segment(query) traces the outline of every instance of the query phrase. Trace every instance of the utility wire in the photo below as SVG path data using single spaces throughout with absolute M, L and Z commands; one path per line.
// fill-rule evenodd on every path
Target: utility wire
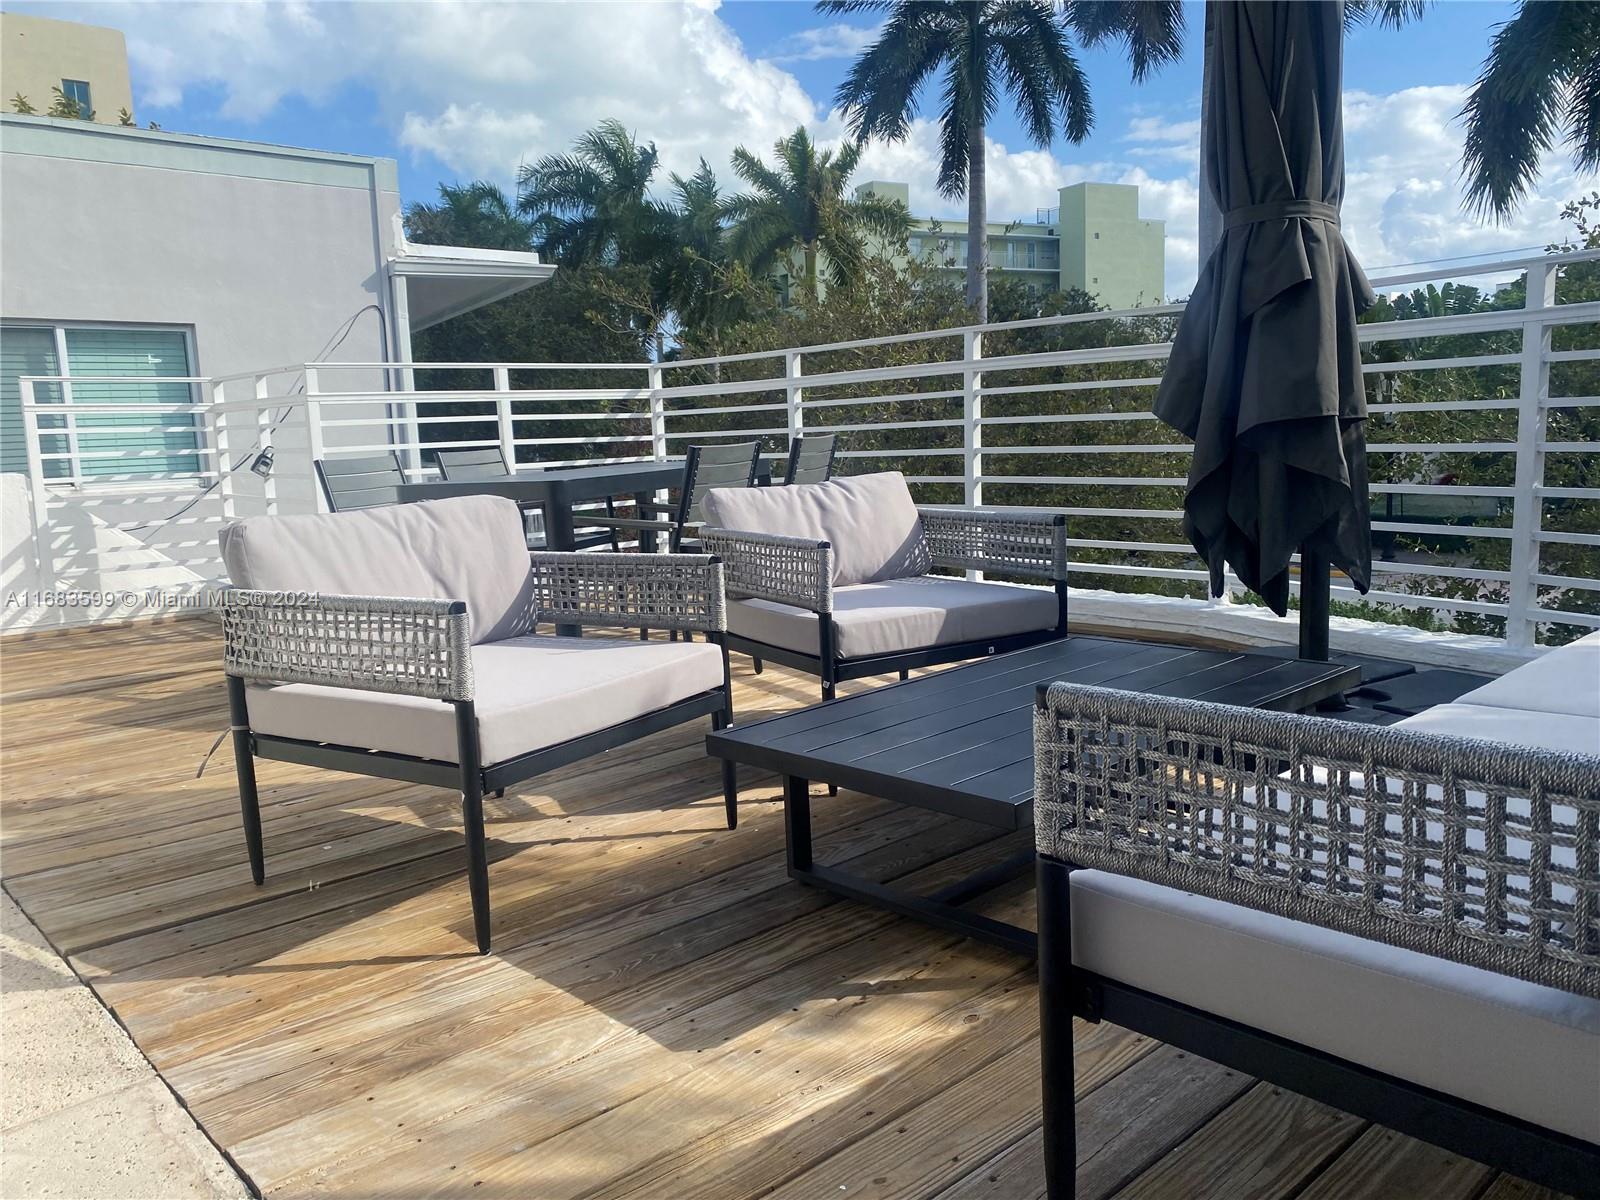
M 274 420 L 232 464 L 219 466 L 217 478 L 192 499 L 175 511 L 150 522 L 126 527 L 125 532 L 157 528 L 177 519 L 200 503 L 219 487 L 224 478 L 238 470 L 254 458 L 261 445 L 262 436 L 273 434 L 292 412 L 293 406 L 284 406 Z M 314 364 L 325 362 L 328 356 L 338 350 L 353 330 L 356 322 L 369 310 L 377 314 L 383 346 L 387 358 L 388 336 L 386 316 L 380 305 L 369 303 L 351 315 L 330 341 L 310 362 Z M 303 372 L 300 381 L 284 395 L 303 394 L 305 383 Z

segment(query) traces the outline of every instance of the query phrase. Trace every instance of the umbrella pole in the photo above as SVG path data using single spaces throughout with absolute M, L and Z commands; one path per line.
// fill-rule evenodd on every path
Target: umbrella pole
M 1300 559 L 1299 656 L 1304 659 L 1329 661 L 1330 590 L 1330 563 L 1325 557 L 1302 545 Z

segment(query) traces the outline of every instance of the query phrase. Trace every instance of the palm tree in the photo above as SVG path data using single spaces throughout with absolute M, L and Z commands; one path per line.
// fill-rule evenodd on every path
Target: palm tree
M 1461 113 L 1466 123 L 1462 171 L 1467 183 L 1466 204 L 1471 211 L 1503 220 L 1510 216 L 1537 176 L 1541 157 L 1558 138 L 1572 145 L 1575 167 L 1583 172 L 1600 166 L 1600 5 L 1574 2 L 1533 3 L 1523 0 L 1515 17 L 1497 29 L 1481 73 Z
M 965 194 L 968 201 L 967 303 L 980 321 L 986 319 L 988 252 L 986 228 L 985 130 L 1004 90 L 1011 93 L 1028 138 L 1041 149 L 1050 145 L 1059 129 L 1071 143 L 1082 142 L 1093 125 L 1089 88 L 1068 36 L 1069 27 L 1088 45 L 1118 38 L 1126 42 L 1135 80 L 1182 53 L 1182 7 L 1179 0 L 1119 0 L 1113 3 L 1066 5 L 1061 12 L 1036 0 L 821 0 L 816 7 L 828 15 L 876 11 L 888 14 L 880 37 L 857 61 L 836 96 L 857 139 L 903 140 L 917 111 L 917 94 L 933 75 L 942 72 L 940 193 L 953 199 Z
M 439 203 L 415 202 L 405 210 L 406 235 L 410 240 L 420 243 L 477 247 L 518 251 L 531 250 L 533 242 L 533 223 L 519 214 L 508 196 L 496 184 L 480 180 L 464 184 L 439 184 Z
M 565 266 L 649 263 L 661 252 L 671 216 L 649 196 L 649 189 L 660 161 L 654 142 L 641 145 L 618 120 L 606 119 L 580 136 L 569 154 L 547 156 L 519 170 L 519 210 L 532 219 L 540 251 L 551 260 Z
M 719 331 L 739 321 L 757 294 L 748 272 L 731 254 L 725 213 L 727 205 L 710 165 L 702 158 L 696 171 L 688 177 L 671 174 L 672 247 L 656 264 L 655 287 L 675 316 L 680 336 L 689 330 L 700 331 L 715 346 Z
M 838 152 L 818 151 L 803 125 L 773 146 L 778 165 L 771 167 L 742 146 L 732 153 L 733 170 L 752 190 L 730 199 L 724 206 L 724 215 L 733 222 L 729 243 L 734 257 L 758 276 L 765 276 L 797 252 L 801 255 L 803 282 L 809 297 L 817 294 L 819 261 L 826 258 L 830 284 L 847 287 L 862 276 L 868 255 L 867 234 L 889 241 L 903 240 L 909 229 L 909 216 L 902 204 L 875 195 L 849 196 L 846 186 L 860 158 L 860 145 L 847 145 Z

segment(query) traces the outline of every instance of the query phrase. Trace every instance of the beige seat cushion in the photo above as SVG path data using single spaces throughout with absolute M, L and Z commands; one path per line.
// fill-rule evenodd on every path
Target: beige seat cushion
M 1458 697 L 1458 702 L 1482 706 L 1578 716 L 1600 722 L 1600 630 L 1573 643 L 1547 652 L 1540 657 L 1483 686 Z
M 718 646 L 702 642 L 650 642 L 530 635 L 474 647 L 475 698 L 482 762 L 490 765 L 612 726 L 722 685 L 722 655 Z M 248 693 L 249 720 L 255 732 L 390 752 L 447 762 L 457 762 L 454 706 L 442 701 L 315 685 L 253 686 Z
M 1099 871 L 1080 870 L 1070 876 L 1074 961 L 1083 968 L 1364 1065 L 1591 1142 L 1600 1142 L 1600 1001 L 1173 889 Z
M 1544 712 L 1515 708 L 1500 708 L 1459 701 L 1429 709 L 1398 722 L 1396 727 L 1581 754 L 1600 755 L 1600 719 L 1555 712 Z
M 840 587 L 919 575 L 931 568 L 931 560 L 916 507 L 904 479 L 898 471 L 832 479 L 824 483 L 764 488 L 722 488 L 709 490 L 702 504 L 707 526 L 830 542 L 833 552 L 833 585 Z
M 1015 585 L 930 576 L 835 588 L 834 608 L 838 656 L 847 659 L 1006 636 L 1055 628 L 1059 604 L 1052 591 Z M 749 639 L 814 655 L 818 653 L 818 615 L 803 609 L 754 598 L 729 602 L 729 631 Z
M 478 644 L 514 636 L 528 629 L 532 587 L 530 565 L 520 511 L 513 502 L 501 497 L 471 496 L 410 504 L 388 505 L 342 513 L 250 517 L 223 527 L 220 534 L 221 551 L 231 582 L 242 588 L 349 595 L 461 600 L 467 604 L 472 640 Z

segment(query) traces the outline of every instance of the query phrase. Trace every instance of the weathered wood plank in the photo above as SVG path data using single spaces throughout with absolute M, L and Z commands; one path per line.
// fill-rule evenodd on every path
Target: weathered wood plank
M 1033 970 L 1015 958 L 793 884 L 783 875 L 781 800 L 773 779 L 745 770 L 740 830 L 723 830 L 717 768 L 703 756 L 703 725 L 685 726 L 559 771 L 489 803 L 496 953 L 472 954 L 458 815 L 450 792 L 274 764 L 261 766 L 269 886 L 248 883 L 227 746 L 198 781 L 192 769 L 226 718 L 217 631 L 203 621 L 7 641 L 0 816 L 9 890 L 74 960 L 206 1127 L 269 1194 L 379 1197 L 465 1194 L 635 1200 L 855 1194 L 1003 1200 L 1042 1193 Z M 1186 1196 L 1469 1196 L 1438 1181 L 1487 1177 L 1469 1165 L 1431 1172 L 1439 1153 L 1107 1025 L 1079 1028 L 1080 1196 Z M 992 832 L 847 793 L 812 801 L 820 856 L 871 876 L 935 887 L 1003 854 Z M 774 667 L 758 678 L 735 657 L 736 706 L 744 719 L 813 702 L 815 681 Z M 977 907 L 1030 925 L 1030 891 L 998 890 Z M 1504 1178 L 1485 1191 L 1486 1200 L 1554 1200 Z
M 1369 1127 L 1358 1140 L 1330 1164 L 1301 1195 L 1301 1200 L 1386 1200 L 1393 1197 L 1406 1197 L 1410 1200 L 1475 1200 L 1494 1173 L 1491 1168 L 1381 1127 Z
M 1174 1196 L 1195 1200 L 1257 1200 L 1293 1196 L 1331 1160 L 1357 1138 L 1365 1125 L 1361 1120 L 1271 1085 L 1260 1083 L 1118 1193 L 1118 1200 L 1168 1200 Z

